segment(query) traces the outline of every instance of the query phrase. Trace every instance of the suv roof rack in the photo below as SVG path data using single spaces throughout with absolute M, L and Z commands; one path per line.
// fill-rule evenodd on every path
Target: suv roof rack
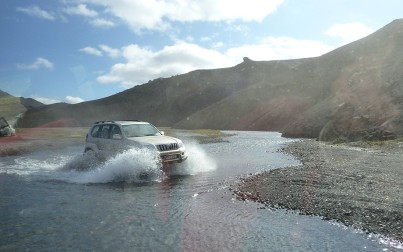
M 94 122 L 94 124 L 107 123 L 108 122 L 112 123 L 115 121 L 106 120 L 104 121 L 98 121 Z
M 135 120 L 131 119 L 132 120 L 112 120 L 98 121 L 94 122 L 94 124 L 107 123 L 113 123 L 117 121 L 128 121 L 143 122 L 139 120 Z

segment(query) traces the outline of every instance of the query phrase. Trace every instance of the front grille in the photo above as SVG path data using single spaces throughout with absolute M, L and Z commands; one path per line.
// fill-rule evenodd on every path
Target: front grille
M 176 143 L 173 143 L 169 144 L 163 144 L 157 145 L 158 149 L 161 151 L 165 151 L 174 150 L 178 149 L 178 144 Z

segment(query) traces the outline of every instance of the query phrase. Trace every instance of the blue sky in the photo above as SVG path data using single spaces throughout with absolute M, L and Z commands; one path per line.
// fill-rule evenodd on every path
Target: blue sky
M 16 96 L 31 97 L 45 103 L 63 102 L 74 103 L 102 98 L 160 77 L 168 77 L 198 69 L 208 69 L 234 66 L 242 62 L 243 56 L 254 60 L 276 60 L 319 56 L 341 46 L 366 36 L 396 19 L 402 18 L 403 1 L 399 0 L 204 0 L 45 0 L 38 1 L 24 0 L 1 0 L 0 5 L 0 89 Z

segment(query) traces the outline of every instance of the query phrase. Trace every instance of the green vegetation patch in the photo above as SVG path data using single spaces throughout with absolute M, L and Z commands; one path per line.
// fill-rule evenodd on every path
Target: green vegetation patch
M 354 147 L 367 148 L 379 148 L 384 147 L 382 148 L 387 149 L 402 148 L 403 138 L 400 137 L 392 140 L 389 140 L 365 141 L 347 142 L 349 141 L 334 143 L 332 144 L 338 144 L 350 146 Z
M 218 130 L 206 129 L 195 129 L 197 130 L 192 130 L 192 133 L 205 136 L 216 136 L 225 135 L 222 131 Z
M 198 130 L 193 130 L 189 131 L 193 134 L 192 138 L 197 140 L 200 144 L 217 143 L 224 143 L 229 141 L 224 138 L 234 135 L 232 134 L 226 134 L 219 130 L 205 129 L 196 129 Z
M 14 118 L 18 115 L 26 110 L 26 108 L 21 104 L 20 99 L 21 98 L 15 97 L 2 97 L 4 98 L 0 98 L 0 116 L 4 117 L 7 119 L 5 120 L 10 120 Z

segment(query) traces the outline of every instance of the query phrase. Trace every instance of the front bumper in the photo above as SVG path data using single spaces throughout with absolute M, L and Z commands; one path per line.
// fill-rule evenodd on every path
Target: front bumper
M 180 163 L 184 161 L 188 158 L 185 151 L 183 150 L 177 150 L 173 151 L 161 152 L 160 155 L 161 159 L 163 163 L 177 162 Z

